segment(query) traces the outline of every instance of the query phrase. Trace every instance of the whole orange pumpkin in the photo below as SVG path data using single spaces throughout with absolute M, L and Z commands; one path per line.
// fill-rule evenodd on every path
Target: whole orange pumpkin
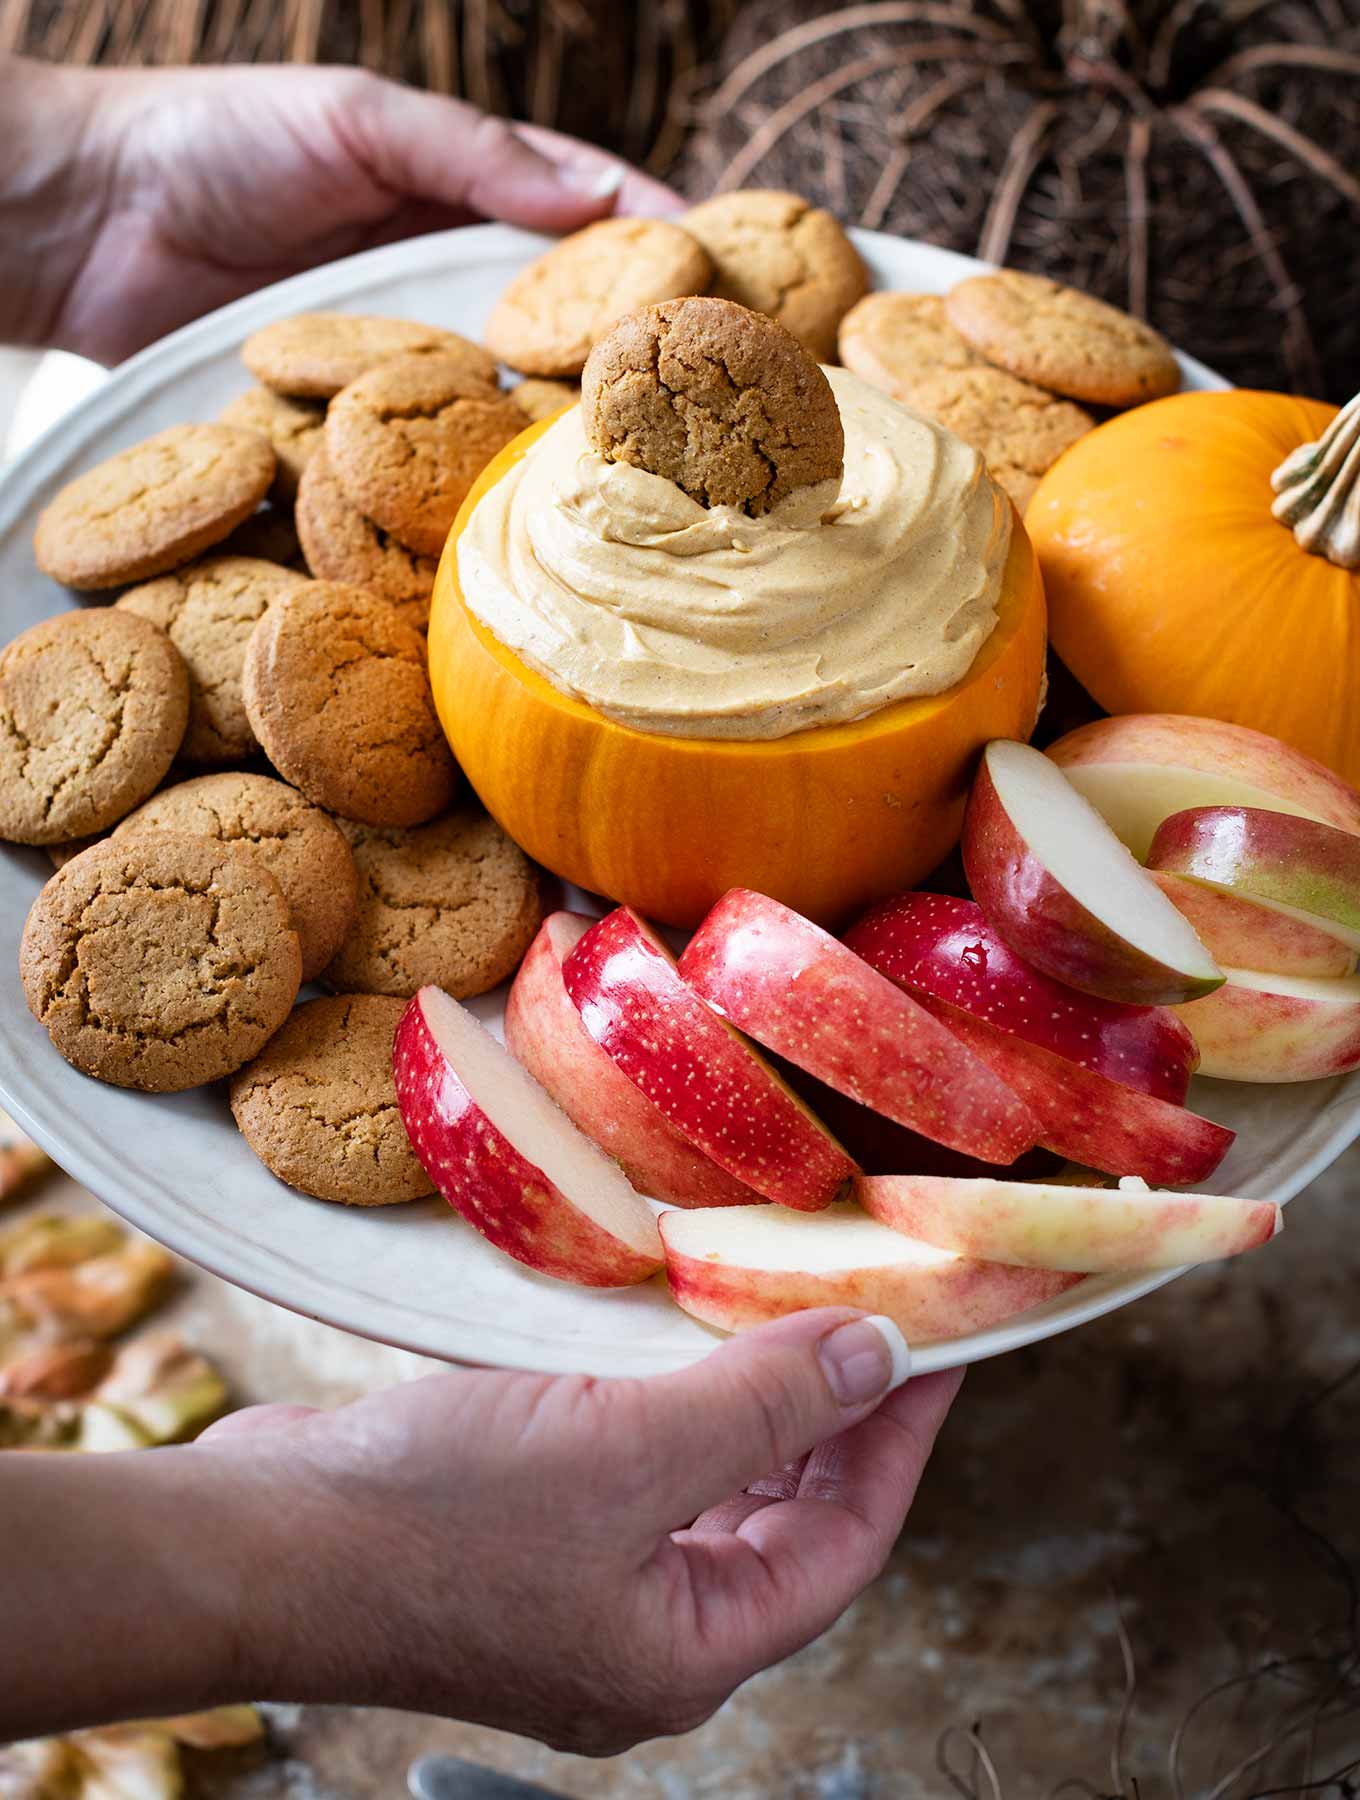
M 455 546 L 471 510 L 546 428 L 548 421 L 523 433 L 487 466 L 456 521 L 438 570 L 429 629 L 430 673 L 437 709 L 454 753 L 489 812 L 528 853 L 558 875 L 670 924 L 692 927 L 730 886 L 753 887 L 826 924 L 837 924 L 875 900 L 916 882 L 940 862 L 957 839 L 969 781 L 981 746 L 995 736 L 1027 737 L 1033 729 L 1044 665 L 1045 619 L 1042 583 L 1028 538 L 1016 517 L 995 628 L 963 681 L 936 697 L 898 702 L 856 723 L 815 728 L 772 741 L 738 742 L 643 733 L 620 725 L 563 693 L 529 669 L 468 611 L 459 591 Z
M 1360 399 L 1340 414 L 1328 404 L 1273 393 L 1235 390 L 1178 394 L 1119 415 L 1076 443 L 1043 478 L 1025 517 L 1043 569 L 1055 651 L 1093 698 L 1110 713 L 1175 713 L 1219 718 L 1271 734 L 1320 760 L 1352 783 L 1360 783 Z

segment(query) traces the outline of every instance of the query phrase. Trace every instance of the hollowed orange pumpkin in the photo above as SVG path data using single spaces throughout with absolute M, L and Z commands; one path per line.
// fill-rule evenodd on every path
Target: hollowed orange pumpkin
M 898 702 L 857 723 L 815 728 L 769 742 L 730 742 L 644 733 L 615 723 L 532 672 L 467 610 L 459 589 L 455 546 L 471 510 L 548 426 L 531 427 L 495 457 L 472 490 L 451 532 L 436 578 L 429 632 L 430 672 L 436 704 L 449 741 L 473 788 L 499 823 L 528 853 L 558 875 L 667 923 L 691 927 L 730 886 L 751 886 L 826 924 L 836 924 L 871 902 L 918 881 L 943 858 L 957 838 L 967 789 L 980 748 L 995 736 L 1027 737 L 1033 726 L 1044 665 L 1045 613 L 1038 563 L 1017 517 L 995 627 L 964 680 L 937 697 Z

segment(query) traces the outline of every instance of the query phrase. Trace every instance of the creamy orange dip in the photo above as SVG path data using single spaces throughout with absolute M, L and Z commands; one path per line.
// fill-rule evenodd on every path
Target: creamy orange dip
M 962 679 L 993 629 L 1010 534 L 1011 509 L 973 449 L 842 369 L 827 368 L 845 426 L 844 480 L 797 491 L 759 519 L 729 507 L 704 508 L 666 479 L 598 456 L 586 439 L 579 406 L 558 420 L 480 501 L 457 543 L 459 580 L 467 605 L 500 642 L 560 690 L 638 730 L 707 738 L 772 739 L 815 726 L 854 721 L 900 699 L 938 694 Z

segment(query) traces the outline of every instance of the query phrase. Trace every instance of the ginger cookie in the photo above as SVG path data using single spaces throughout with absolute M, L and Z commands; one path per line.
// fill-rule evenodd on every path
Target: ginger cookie
M 1081 407 L 995 368 L 970 368 L 945 372 L 919 383 L 911 405 L 981 452 L 992 475 L 1022 513 L 1044 473 L 1070 445 L 1094 427 L 1094 420 Z
M 256 627 L 246 648 L 244 702 L 254 731 L 273 765 L 311 800 L 346 817 L 377 825 L 413 825 L 432 818 L 449 804 L 459 776 L 436 714 L 427 673 L 424 640 L 390 605 L 358 587 L 312 581 L 274 603 Z
M 216 548 L 216 554 L 250 557 L 306 574 L 306 565 L 291 510 L 270 503 L 259 509 Z
M 46 852 L 54 869 L 60 869 L 68 862 L 95 843 L 103 841 L 104 834 L 99 833 L 80 837 L 45 846 Z
M 568 236 L 514 278 L 502 294 L 485 329 L 485 342 L 510 367 L 530 376 L 578 377 L 593 346 L 616 319 L 637 308 L 675 297 L 704 292 L 712 271 L 709 256 L 689 233 L 671 221 L 646 218 L 608 218 Z
M 845 436 L 828 378 L 799 342 L 775 320 L 718 297 L 692 297 L 660 303 L 619 320 L 592 353 L 583 375 L 582 404 L 586 434 L 593 447 L 610 461 L 624 461 L 670 480 L 703 505 L 730 505 L 758 517 L 796 489 L 841 479 Z
M 309 464 L 299 488 L 296 512 L 297 530 L 311 573 L 319 579 L 361 586 L 393 605 L 407 623 L 422 632 L 426 629 L 438 561 L 412 551 L 350 504 L 332 470 L 323 445 Z
M 258 1057 L 232 1077 L 229 1102 L 239 1128 L 257 1157 L 281 1180 L 318 1199 L 359 1206 L 382 1206 L 416 1199 L 432 1193 L 432 1185 L 410 1145 L 398 1106 L 393 1070 L 393 1039 L 406 1002 L 385 995 L 349 994 L 315 999 L 295 1009 Z
M 682 214 L 680 222 L 703 246 L 713 263 L 712 293 L 778 319 L 820 363 L 835 355 L 837 327 L 847 311 L 867 291 L 868 277 L 861 257 L 833 215 L 795 194 L 773 190 L 749 190 L 720 194 Z
M 26 630 L 0 653 L 0 839 L 48 846 L 103 832 L 152 793 L 169 769 L 184 734 L 189 706 L 189 678 L 181 657 L 166 635 L 144 618 L 104 608 L 61 613 Z
M 254 512 L 272 485 L 276 463 L 271 445 L 257 431 L 221 424 L 174 426 L 94 467 L 62 489 L 42 513 L 35 530 L 34 551 L 39 568 L 52 578 L 80 591 L 95 591 L 141 580 L 176 568 L 221 541 Z
M 538 422 L 550 418 L 565 407 L 577 402 L 580 397 L 579 387 L 573 383 L 528 376 L 509 391 L 509 397 L 530 422 Z
M 326 408 L 322 402 L 287 397 L 261 385 L 236 397 L 221 411 L 219 422 L 257 431 L 269 440 L 276 456 L 276 472 L 270 495 L 283 506 L 293 503 L 303 470 L 320 443 Z
M 300 944 L 303 982 L 315 979 L 330 961 L 354 924 L 357 905 L 357 877 L 348 844 L 330 816 L 282 781 L 252 773 L 227 772 L 198 777 L 163 789 L 122 821 L 114 835 L 154 830 L 188 833 L 248 847 L 280 885 Z
M 28 1004 L 62 1056 L 81 1071 L 114 1085 L 156 1092 L 177 1091 L 225 1077 L 255 1055 L 287 1016 L 299 987 L 302 959 L 280 886 L 246 848 L 188 835 L 147 831 L 98 843 L 65 865 L 44 886 L 28 915 L 20 950 L 20 973 Z
M 379 364 L 415 353 L 437 353 L 458 358 L 470 375 L 494 386 L 497 378 L 494 358 L 479 345 L 457 333 L 411 320 L 332 312 L 311 312 L 276 321 L 252 335 L 242 348 L 242 360 L 254 378 L 277 393 L 296 398 L 328 399 Z
M 422 984 L 435 983 L 460 999 L 488 991 L 510 976 L 523 958 L 544 914 L 538 869 L 488 815 L 473 805 L 412 830 L 380 830 L 338 820 L 353 850 L 359 883 L 358 921 L 324 977 L 337 990 L 411 997 Z
M 1181 385 L 1180 369 L 1169 344 L 1146 323 L 1086 294 L 1036 274 L 1007 270 L 964 280 L 952 289 L 945 304 L 950 324 L 987 360 L 1016 376 L 1075 399 L 1108 406 L 1127 406 L 1175 392 Z
M 837 339 L 841 364 L 882 391 L 910 407 L 920 383 L 948 370 L 988 366 L 985 359 L 970 347 L 948 322 L 943 297 L 932 294 L 881 292 L 868 294 L 854 305 L 841 322 Z
M 190 763 L 216 765 L 232 763 L 253 753 L 256 741 L 242 700 L 242 677 L 246 644 L 255 625 L 274 601 L 308 584 L 306 576 L 261 560 L 225 556 L 206 558 L 169 575 L 131 589 L 119 599 L 114 610 L 142 615 L 167 634 L 185 662 L 189 678 L 189 721 L 180 750 Z
M 468 373 L 460 359 L 431 353 L 385 363 L 351 384 L 332 402 L 327 419 L 324 445 L 329 466 L 350 504 L 414 552 L 438 558 L 463 499 L 490 458 L 524 428 L 524 416 L 504 393 Z

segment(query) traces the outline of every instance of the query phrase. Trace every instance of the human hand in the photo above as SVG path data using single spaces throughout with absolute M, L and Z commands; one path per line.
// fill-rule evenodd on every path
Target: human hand
M 552 132 L 493 119 L 472 106 L 345 67 L 213 67 L 163 70 L 70 70 L 12 59 L 0 65 L 0 111 L 7 123 L 0 154 L 0 259 L 9 292 L 0 296 L 0 340 L 46 343 L 112 362 L 203 312 L 297 271 L 395 239 L 484 218 L 555 232 L 576 229 L 612 211 L 656 214 L 680 204 L 673 192 L 601 150 Z
M 883 1398 L 893 1375 L 892 1351 L 877 1330 L 842 1308 L 799 1314 L 728 1342 L 691 1370 L 646 1381 L 602 1381 L 474 1371 L 435 1375 L 327 1414 L 289 1406 L 245 1410 L 208 1431 L 191 1453 L 221 1492 L 246 1481 L 263 1525 L 248 1550 L 250 1598 L 242 1617 L 241 1666 L 256 1697 L 389 1705 L 445 1714 L 538 1738 L 558 1748 L 596 1756 L 699 1725 L 742 1681 L 823 1632 L 884 1566 L 961 1377 L 956 1373 L 921 1377 Z

